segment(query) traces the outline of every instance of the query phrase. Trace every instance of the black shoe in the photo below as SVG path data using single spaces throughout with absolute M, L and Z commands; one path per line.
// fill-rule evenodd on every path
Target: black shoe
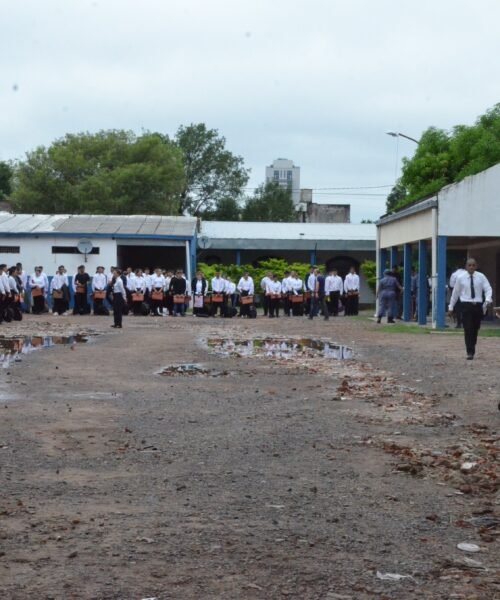
M 388 319 L 388 321 L 386 322 L 393 324 L 395 323 L 395 320 L 393 319 Z
M 381 317 L 378 317 L 377 319 L 377 323 L 380 324 L 381 322 Z
M 467 354 L 467 360 L 473 360 L 474 356 L 474 354 Z

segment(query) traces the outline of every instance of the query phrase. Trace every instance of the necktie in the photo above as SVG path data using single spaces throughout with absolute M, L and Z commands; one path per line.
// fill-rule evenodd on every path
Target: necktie
M 475 292 L 474 285 L 473 276 L 471 273 L 470 279 L 471 295 L 471 299 L 475 299 Z

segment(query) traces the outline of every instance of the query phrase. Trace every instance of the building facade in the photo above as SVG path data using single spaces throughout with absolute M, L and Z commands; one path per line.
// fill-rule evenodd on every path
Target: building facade
M 278 183 L 280 187 L 292 189 L 292 197 L 295 207 L 299 205 L 301 197 L 300 196 L 300 167 L 294 165 L 293 161 L 282 158 L 277 158 L 270 166 L 266 167 L 265 179 L 266 183 L 273 182 Z

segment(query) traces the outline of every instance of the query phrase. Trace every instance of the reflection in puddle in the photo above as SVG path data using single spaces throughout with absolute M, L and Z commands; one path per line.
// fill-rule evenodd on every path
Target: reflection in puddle
M 223 355 L 242 356 L 240 357 L 259 355 L 274 358 L 289 359 L 301 356 L 320 356 L 337 360 L 345 360 L 353 358 L 353 352 L 351 348 L 345 346 L 310 338 L 296 339 L 267 338 L 248 340 L 236 340 L 217 338 L 208 338 L 207 343 L 208 347 Z
M 201 375 L 211 377 L 219 377 L 228 375 L 228 371 L 220 371 L 207 368 L 200 364 L 196 363 L 183 363 L 185 364 L 170 365 L 162 369 L 158 374 L 166 376 L 192 376 Z
M 11 362 L 21 362 L 23 356 L 28 355 L 35 351 L 52 347 L 58 345 L 71 345 L 79 343 L 85 343 L 89 340 L 89 336 L 78 334 L 67 336 L 27 336 L 14 338 L 0 337 L 0 362 L 4 368 L 8 368 Z

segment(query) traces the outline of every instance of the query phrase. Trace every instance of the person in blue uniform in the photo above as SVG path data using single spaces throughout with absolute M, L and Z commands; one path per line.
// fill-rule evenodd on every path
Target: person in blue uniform
M 387 312 L 387 323 L 395 323 L 394 316 L 395 318 L 394 310 L 396 303 L 395 301 L 398 293 L 403 289 L 396 278 L 390 270 L 386 269 L 382 278 L 379 282 L 377 293 L 377 297 L 379 300 L 379 309 L 377 317 L 377 323 L 381 323 L 382 318 Z

